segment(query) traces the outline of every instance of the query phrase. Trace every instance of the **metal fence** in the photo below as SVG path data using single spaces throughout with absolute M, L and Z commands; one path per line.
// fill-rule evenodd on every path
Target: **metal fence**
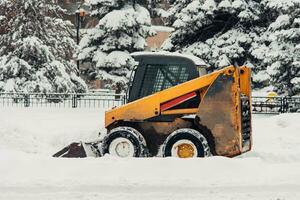
M 289 97 L 285 96 L 283 97 L 252 97 L 252 109 L 253 113 L 269 114 L 278 113 L 283 113 L 292 112 L 290 113 L 296 112 L 300 112 L 300 97 Z
M 0 93 L 0 106 L 5 107 L 51 107 L 74 108 L 108 108 L 122 105 L 126 102 L 126 98 L 124 94 L 118 94 L 112 93 L 105 92 L 101 93 L 76 94 L 64 93 L 52 93 L 48 94 L 34 93 Z M 252 105 L 253 113 L 272 114 L 291 112 L 300 112 L 300 97 L 261 97 L 254 96 L 252 99 Z
M 125 103 L 125 94 L 118 94 L 106 93 L 98 94 L 94 93 L 84 94 L 59 93 L 50 93 L 46 94 L 36 93 L 0 93 L 0 106 L 11 107 L 52 107 L 75 108 L 107 108 L 112 107 L 119 106 Z

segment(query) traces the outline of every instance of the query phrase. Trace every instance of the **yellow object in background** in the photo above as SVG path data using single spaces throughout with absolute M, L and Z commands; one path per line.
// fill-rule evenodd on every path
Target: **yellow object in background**
M 269 101 L 273 101 L 275 97 L 278 97 L 278 94 L 276 92 L 272 91 L 268 93 L 267 95 L 267 99 L 268 103 Z

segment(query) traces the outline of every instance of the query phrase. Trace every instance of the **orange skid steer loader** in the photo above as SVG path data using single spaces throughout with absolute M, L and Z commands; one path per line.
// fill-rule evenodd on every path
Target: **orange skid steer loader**
M 139 63 L 129 84 L 128 103 L 119 107 L 113 108 L 105 112 L 105 125 L 107 132 L 103 139 L 89 143 L 73 143 L 54 155 L 56 157 L 71 157 L 102 156 L 106 153 L 121 157 L 147 157 L 152 156 L 189 158 L 215 155 L 231 157 L 250 151 L 252 143 L 251 128 L 251 73 L 249 68 L 245 66 L 241 67 L 230 66 L 206 75 L 205 67 L 195 59 L 190 56 L 185 56 L 181 54 L 139 53 L 132 55 Z

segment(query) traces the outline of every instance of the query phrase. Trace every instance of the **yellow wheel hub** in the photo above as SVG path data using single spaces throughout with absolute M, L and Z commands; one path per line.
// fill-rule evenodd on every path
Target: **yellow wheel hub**
M 177 149 L 177 153 L 178 157 L 183 158 L 189 158 L 194 157 L 195 151 L 194 147 L 190 144 L 184 143 L 179 145 L 178 145 Z

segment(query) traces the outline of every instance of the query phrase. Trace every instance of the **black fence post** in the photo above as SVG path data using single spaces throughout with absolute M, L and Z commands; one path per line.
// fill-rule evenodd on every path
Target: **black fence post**
M 72 96 L 72 108 L 77 108 L 78 103 L 77 100 L 77 96 L 78 95 L 74 94 Z
M 280 111 L 279 109 L 280 113 L 284 113 L 284 97 L 280 97 Z
M 289 110 L 289 97 L 284 96 L 283 98 L 282 96 L 282 112 L 280 113 L 287 113 Z
M 122 95 L 122 104 L 126 104 L 127 98 L 126 99 L 127 96 L 126 95 Z
M 288 111 L 289 113 L 292 107 L 292 98 L 293 97 L 289 96 L 287 97 L 286 98 L 286 112 L 285 110 L 286 114 Z
M 25 94 L 24 97 L 24 107 L 29 107 L 30 105 L 30 95 L 29 94 Z

